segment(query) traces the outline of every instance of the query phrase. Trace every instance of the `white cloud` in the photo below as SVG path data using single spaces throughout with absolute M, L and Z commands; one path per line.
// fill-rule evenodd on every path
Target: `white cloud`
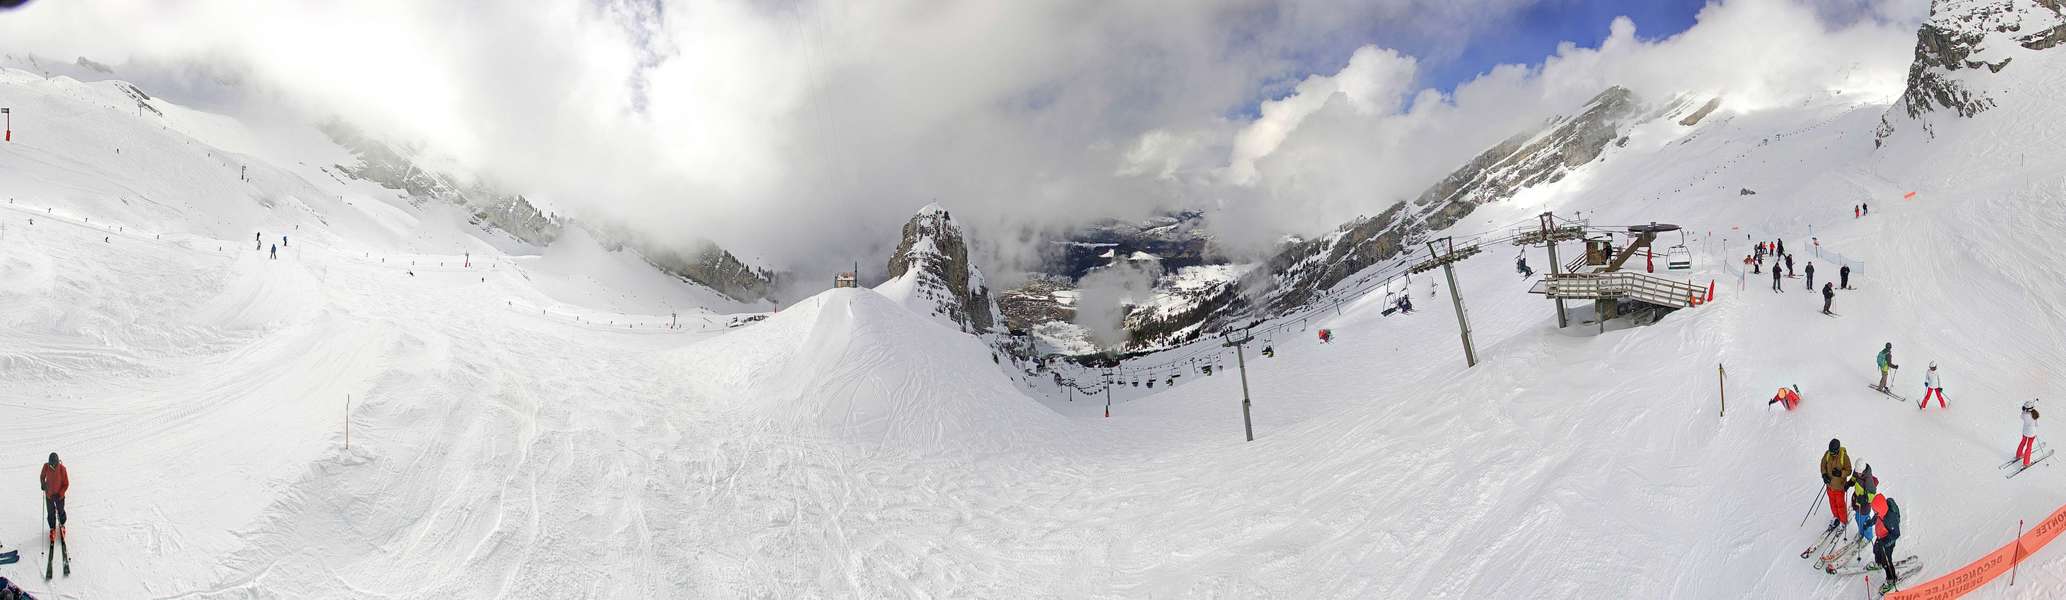
M 1640 42 L 1623 25 L 1597 50 L 1567 48 L 1537 65 L 1498 68 L 1448 94 L 1412 90 L 1417 65 L 1452 56 L 1504 13 L 1537 0 L 1064 0 L 1049 2 L 567 0 L 489 4 L 452 0 L 280 1 L 46 0 L 0 16 L 0 50 L 112 63 L 123 78 L 160 70 L 172 93 L 211 89 L 178 78 L 238 80 L 241 105 L 283 102 L 313 115 L 340 115 L 371 130 L 418 142 L 450 161 L 585 217 L 623 222 L 666 239 L 710 238 L 781 267 L 830 269 L 854 260 L 880 265 L 909 211 L 936 198 L 998 250 L 996 271 L 1029 257 L 1029 232 L 1102 216 L 1133 217 L 1161 208 L 1216 207 L 1258 244 L 1285 232 L 1313 232 L 1415 193 L 1477 151 L 1616 82 L 1649 92 L 1703 88 L 1751 98 L 1779 98 L 1833 78 L 1875 87 L 1886 69 L 1903 67 L 1914 36 L 1897 18 L 1915 2 L 1820 0 L 1813 9 L 1777 0 L 1733 0 L 1705 11 L 1696 29 L 1668 40 Z M 1311 76 L 1309 63 L 1331 57 L 1344 67 Z M 1816 10 L 1850 19 L 1828 32 Z M 1228 117 L 1247 104 L 1260 118 Z M 1417 58 L 1387 48 L 1424 48 Z

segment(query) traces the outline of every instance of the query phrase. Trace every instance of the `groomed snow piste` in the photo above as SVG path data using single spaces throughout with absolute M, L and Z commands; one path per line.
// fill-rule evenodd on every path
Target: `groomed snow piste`
M 113 82 L 85 83 L 0 71 L 0 103 L 16 107 L 15 136 L 0 158 L 0 467 L 18 487 L 0 490 L 0 543 L 24 554 L 0 572 L 43 598 L 718 598 L 898 597 L 1838 598 L 1861 596 L 1861 578 L 1823 575 L 1795 556 L 1820 530 L 1816 461 L 1828 438 L 1841 438 L 1905 509 L 1903 552 L 1923 555 L 1933 578 L 2010 540 L 2018 519 L 2039 519 L 2066 502 L 2066 472 L 2049 465 L 2008 481 L 1996 469 L 2017 441 L 2016 405 L 2066 387 L 2066 275 L 2054 237 L 2066 227 L 2066 180 L 2056 99 L 2066 96 L 2066 63 L 2036 54 L 2015 58 L 2021 92 L 1981 115 L 1873 149 L 1872 132 L 1891 99 L 1828 95 L 1800 105 L 1729 109 L 1692 128 L 1646 127 L 1575 175 L 1479 210 L 1452 231 L 1459 236 L 1579 211 L 1595 225 L 1670 222 L 1686 226 L 1697 267 L 1683 278 L 1717 285 L 1717 301 L 1632 330 L 1562 329 L 1498 250 L 1458 269 L 1481 364 L 1465 369 L 1447 299 L 1415 284 L 1416 313 L 1381 317 L 1382 299 L 1368 296 L 1266 339 L 1276 357 L 1248 356 L 1257 440 L 1243 442 L 1236 377 L 1186 375 L 1179 385 L 1123 389 L 1108 420 L 1102 401 L 1007 377 L 978 340 L 871 290 L 828 290 L 747 328 L 723 328 L 730 306 L 705 290 L 639 272 L 633 258 L 578 244 L 522 255 L 439 207 L 418 207 L 294 157 L 342 155 L 315 136 L 258 136 L 229 119 L 169 106 L 165 117 L 133 115 Z M 1778 238 L 1829 278 L 1842 255 L 1860 269 L 1828 318 L 1800 279 L 1780 294 L 1735 267 L 1751 241 Z M 29 476 L 52 450 L 71 468 L 71 576 L 42 582 L 44 521 Z M 1922 366 L 1940 364 L 1951 408 L 1921 411 L 1865 389 L 1880 344 L 1895 344 L 1899 393 L 1919 395 Z M 1976 597 L 2066 597 L 2066 548 L 2051 547 L 2025 564 L 2015 587 L 1992 583 Z M 1774 388 L 1799 384 L 1807 401 L 1793 413 L 1764 405 Z M 250 246 L 252 233 L 292 236 L 275 261 Z M 1717 365 L 1727 367 L 1727 416 L 1716 394 Z M 246 140 L 301 140 L 289 151 Z

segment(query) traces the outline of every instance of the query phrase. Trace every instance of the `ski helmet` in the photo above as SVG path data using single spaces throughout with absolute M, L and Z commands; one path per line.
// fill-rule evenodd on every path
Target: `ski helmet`
M 1937 364 L 1933 361 L 1931 363 L 1930 361 L 1928 368 L 1932 370 L 1934 370 L 1937 368 Z
M 1829 452 L 1838 452 L 1841 448 L 1841 444 L 1839 440 L 1835 438 L 1831 438 L 1828 448 Z

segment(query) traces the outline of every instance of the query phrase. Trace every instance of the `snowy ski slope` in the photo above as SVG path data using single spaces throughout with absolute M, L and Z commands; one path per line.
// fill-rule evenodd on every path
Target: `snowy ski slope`
M 1797 524 L 1819 493 L 1814 464 L 1828 438 L 1841 437 L 1907 511 L 1902 551 L 1924 555 L 1932 578 L 2009 540 L 2019 518 L 2040 518 L 2066 501 L 2066 472 L 2049 466 L 2007 481 L 1995 469 L 2015 444 L 2017 404 L 2057 393 L 2066 352 L 2066 282 L 2055 254 L 2066 195 L 2057 99 L 2066 95 L 2066 63 L 2018 57 L 2023 92 L 1969 122 L 1938 123 L 1935 141 L 1906 137 L 1875 153 L 1871 132 L 1890 99 L 1836 96 L 1745 113 L 1725 106 L 1696 128 L 1648 126 L 1575 175 L 1474 212 L 1453 234 L 1499 230 L 1550 209 L 1603 225 L 1669 222 L 1688 227 L 1697 283 L 1717 282 L 1718 301 L 1633 330 L 1560 329 L 1500 247 L 1458 269 L 1481 363 L 1465 370 L 1447 300 L 1416 284 L 1417 313 L 1383 317 L 1380 296 L 1266 337 L 1277 357 L 1248 356 L 1257 441 L 1242 442 L 1237 378 L 1187 374 L 1179 385 L 1121 389 L 1109 420 L 1101 402 L 1004 375 L 977 340 L 869 290 L 829 290 L 748 328 L 723 329 L 731 305 L 580 242 L 513 257 L 437 207 L 415 208 L 374 187 L 330 178 L 317 163 L 279 163 L 235 123 L 160 103 L 170 117 L 136 116 L 114 87 L 4 72 L 0 102 L 18 108 L 15 143 L 0 146 L 0 382 L 0 463 L 19 475 L 0 507 L 0 544 L 23 548 L 23 563 L 0 571 L 45 598 L 1048 598 L 1832 598 L 1861 596 L 1862 579 L 1825 576 L 1795 557 L 1826 515 Z M 1783 237 L 1799 259 L 1812 259 L 1809 227 L 1825 252 L 1868 263 L 1828 317 L 1798 279 L 1782 295 L 1734 268 L 1750 240 Z M 41 582 L 43 520 L 27 475 L 53 450 L 71 467 L 73 576 Z M 1900 393 L 1917 395 L 1923 364 L 1940 363 L 1952 407 L 1920 411 L 1864 389 L 1878 346 L 1895 343 Z M 2066 597 L 2066 548 L 2049 548 L 2025 565 L 2015 588 L 1993 583 L 1977 597 Z M 293 236 L 276 261 L 247 247 L 252 231 Z M 1806 392 L 1798 412 L 1766 408 L 1771 389 L 1796 383 Z M 1715 392 L 1717 364 L 1727 367 L 1727 416 Z

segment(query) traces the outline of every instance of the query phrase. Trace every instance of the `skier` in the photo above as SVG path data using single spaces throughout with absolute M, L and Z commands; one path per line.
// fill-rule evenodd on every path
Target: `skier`
M 1853 474 L 1851 470 L 1851 462 L 1846 451 L 1838 439 L 1832 438 L 1820 463 L 1820 470 L 1833 519 L 1826 530 L 1833 530 L 1843 525 L 1849 521 L 1845 508 L 1844 490 L 1851 485 Z
M 270 251 L 270 259 L 277 260 L 277 252 L 278 246 L 273 246 Z
M 65 510 L 65 495 L 69 486 L 68 472 L 61 462 L 57 453 L 51 452 L 39 475 L 39 481 L 45 497 L 46 519 L 50 532 L 50 539 L 53 543 L 62 536 L 67 517 Z
M 1814 275 L 1815 269 L 1811 261 L 1803 267 L 1803 271 L 1806 276 L 1805 289 L 1812 291 L 1814 288 Z
M 2031 463 L 2031 456 L 2035 442 L 2036 426 L 2039 415 L 2035 407 L 2037 400 L 2033 399 L 2024 403 L 2021 408 L 2022 436 L 2016 451 L 2016 457 L 2021 459 L 2026 469 Z
M 1318 338 L 1321 343 L 1331 343 L 1331 330 L 1323 328 L 1318 331 Z
M 1531 268 L 1527 264 L 1525 256 L 1517 257 L 1516 264 L 1516 270 L 1524 277 L 1532 277 L 1533 273 Z
M 1876 356 L 1876 362 L 1881 376 L 1877 388 L 1883 392 L 1888 392 L 1888 378 L 1890 371 L 1899 369 L 1899 365 L 1892 362 L 1891 347 L 1891 342 L 1887 342 L 1882 351 Z
M 1761 273 L 1761 260 L 1759 260 L 1753 255 L 1745 259 L 1746 263 L 1752 265 L 1752 269 L 1751 272 L 1755 274 Z
M 1898 503 L 1886 496 L 1875 493 L 1872 501 L 1875 514 L 1871 519 L 1878 538 L 1873 544 L 1874 557 L 1886 580 L 1879 590 L 1883 594 L 1891 592 L 1898 584 L 1899 575 L 1896 571 L 1893 558 L 1894 548 L 1901 534 L 1900 527 L 1901 516 Z
M 1854 219 L 1859 218 L 1861 215 L 1860 209 L 1858 205 L 1854 205 Z
M 1869 215 L 1869 203 L 1862 203 L 1861 206 L 1864 215 Z
M 1822 290 L 1822 294 L 1825 300 L 1822 312 L 1827 315 L 1835 315 L 1831 310 L 1831 306 L 1835 293 L 1833 286 L 1830 282 L 1826 282 Z
M 1788 253 L 1783 255 L 1787 273 L 1786 277 L 1791 278 L 1795 277 L 1794 261 L 1792 256 Z
M 1775 255 L 1786 256 L 1788 255 L 1784 251 L 1784 246 L 1783 239 L 1779 239 L 1774 241 Z M 1788 256 L 1790 266 L 1790 255 L 1789 258 Z
M 1945 401 L 1939 381 L 1936 363 L 1930 362 L 1925 375 L 1925 392 L 1918 406 L 1919 409 L 1924 409 L 1933 394 L 1939 400 L 1940 408 L 1946 408 Z
M 1846 264 L 1841 267 L 1840 272 L 1840 277 L 1839 288 L 1847 290 L 1853 289 L 1848 284 L 1848 279 L 1851 272 L 1850 267 Z
M 1774 397 L 1768 402 L 1768 406 L 1775 403 L 1783 404 L 1784 408 L 1790 411 L 1795 409 L 1801 400 L 1796 384 L 1795 389 L 1791 389 L 1787 387 L 1780 387 Z
M 1781 285 L 1781 278 L 1783 275 L 1777 263 L 1775 261 L 1774 269 L 1771 273 L 1772 277 L 1772 288 L 1774 292 L 1783 292 Z
M 1854 512 L 1860 543 L 1871 543 L 1875 538 L 1875 530 L 1872 526 L 1872 517 L 1879 513 L 1875 499 L 1878 479 L 1872 472 L 1871 465 L 1867 465 L 1860 471 L 1853 474 L 1851 492 L 1851 505 Z

